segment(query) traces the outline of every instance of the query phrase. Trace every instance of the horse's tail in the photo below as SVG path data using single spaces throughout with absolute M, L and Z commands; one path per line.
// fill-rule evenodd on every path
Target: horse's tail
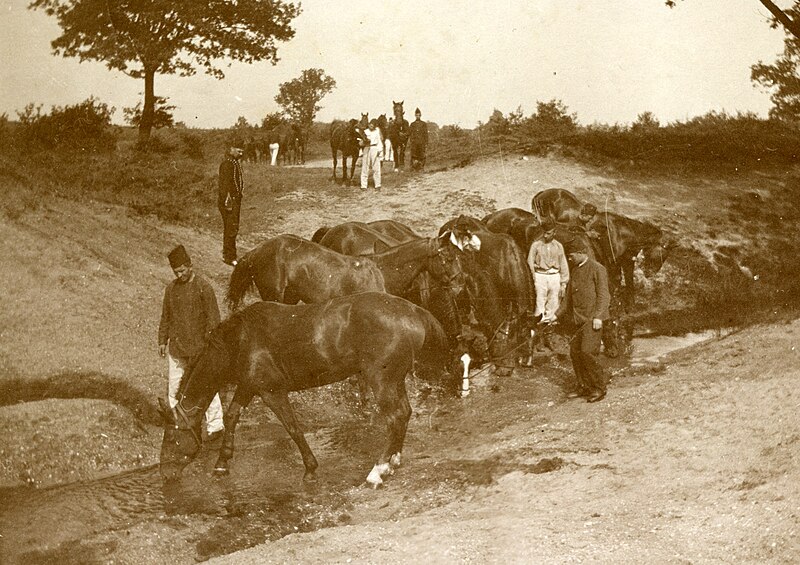
M 312 236 L 311 241 L 318 244 L 327 233 L 331 228 L 327 226 L 323 226 L 316 230 Z
M 251 266 L 252 256 L 251 251 L 240 258 L 231 275 L 226 296 L 226 301 L 230 310 L 233 311 L 239 308 L 244 297 L 254 283 Z

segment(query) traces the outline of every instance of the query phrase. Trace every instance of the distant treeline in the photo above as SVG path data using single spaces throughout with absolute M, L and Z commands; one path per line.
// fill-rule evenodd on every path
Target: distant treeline
M 632 125 L 579 124 L 577 115 L 569 112 L 561 101 L 538 102 L 536 111 L 526 117 L 521 108 L 506 114 L 496 109 L 488 120 L 471 130 L 454 125 L 439 126 L 429 121 L 432 142 L 443 152 L 456 140 L 460 152 L 474 148 L 474 158 L 500 147 L 503 151 L 542 154 L 556 149 L 576 158 L 601 162 L 611 160 L 623 163 L 660 166 L 714 163 L 751 168 L 761 165 L 782 166 L 796 163 L 800 154 L 800 130 L 795 123 L 773 119 L 763 119 L 751 113 L 712 112 L 684 121 L 661 125 L 651 112 L 643 112 Z M 76 105 L 52 108 L 50 112 L 43 112 L 41 106 L 28 105 L 13 123 L 6 115 L 0 116 L 0 145 L 26 152 L 60 149 L 100 152 L 114 151 L 127 128 L 111 125 L 114 109 L 92 97 Z M 145 149 L 157 153 L 180 153 L 194 160 L 217 156 L 230 136 L 258 137 L 276 124 L 277 115 L 268 115 L 259 126 L 252 126 L 241 118 L 231 128 L 202 130 L 176 126 L 153 138 Z M 311 142 L 325 142 L 329 139 L 331 123 L 314 122 L 308 137 Z

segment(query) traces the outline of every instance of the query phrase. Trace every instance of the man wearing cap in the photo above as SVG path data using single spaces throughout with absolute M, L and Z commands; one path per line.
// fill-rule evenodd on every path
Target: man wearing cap
M 567 244 L 567 251 L 572 267 L 566 298 L 558 312 L 557 316 L 571 315 L 577 329 L 570 343 L 570 355 L 578 383 L 577 390 L 567 395 L 569 398 L 584 397 L 590 402 L 596 402 L 605 398 L 607 378 L 599 359 L 603 322 L 609 318 L 609 309 L 610 299 L 606 269 L 600 264 L 589 257 L 586 243 L 577 238 Z
M 555 319 L 559 304 L 564 295 L 570 276 L 569 268 L 563 246 L 555 237 L 556 226 L 552 220 L 547 219 L 543 224 L 543 236 L 532 243 L 527 258 L 528 264 L 534 277 L 536 301 L 534 316 L 541 316 L 541 323 L 544 327 L 543 335 L 545 346 L 552 348 L 550 341 L 551 330 L 550 325 Z
M 243 182 L 242 169 L 239 160 L 243 153 L 243 144 L 239 141 L 233 141 L 230 146 L 225 158 L 219 166 L 218 187 L 218 208 L 222 216 L 223 224 L 223 261 L 227 264 L 235 266 L 237 262 L 236 240 L 239 228 L 241 203 L 243 191 Z
M 381 159 L 383 148 L 383 141 L 381 133 L 377 126 L 377 121 L 373 119 L 369 121 L 368 127 L 364 132 L 365 138 L 361 166 L 361 177 L 360 181 L 362 190 L 366 190 L 368 186 L 370 172 L 372 172 L 376 191 L 381 189 Z
M 416 107 L 415 114 L 415 121 L 410 124 L 409 129 L 409 143 L 412 169 L 416 170 L 420 170 L 424 167 L 426 159 L 426 152 L 428 141 L 428 131 L 426 122 L 421 120 L 421 110 Z
M 220 323 L 220 315 L 214 291 L 208 281 L 193 270 L 191 260 L 183 245 L 178 245 L 167 256 L 176 278 L 166 287 L 158 333 L 159 354 L 168 359 L 168 395 L 170 406 L 174 407 L 178 401 L 176 397 L 180 382 L 185 372 L 193 366 L 202 351 L 211 332 Z M 219 436 L 224 428 L 221 401 L 217 393 L 206 412 L 208 439 L 212 440 Z
M 593 239 L 599 239 L 599 234 L 594 228 L 594 222 L 597 211 L 597 207 L 590 203 L 586 203 L 581 209 L 580 213 L 576 219 L 574 224 L 570 227 L 570 231 L 577 233 L 584 233 L 589 237 Z

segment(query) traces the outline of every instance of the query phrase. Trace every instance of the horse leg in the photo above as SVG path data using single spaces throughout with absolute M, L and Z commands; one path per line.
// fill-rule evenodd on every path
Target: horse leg
M 351 158 L 351 162 L 350 181 L 352 186 L 354 176 L 354 172 L 356 167 L 356 164 L 358 157 L 357 155 L 352 155 Z
M 336 173 L 338 157 L 337 159 L 337 152 L 334 148 L 332 151 L 333 169 L 333 182 L 336 183 L 337 181 L 337 177 Z
M 318 463 L 310 448 L 298 423 L 296 417 L 285 392 L 262 391 L 261 395 L 262 399 L 277 417 L 298 447 L 302 458 L 305 469 L 304 480 L 311 481 L 316 479 L 315 471 L 318 467 Z
M 408 400 L 404 376 L 391 383 L 382 382 L 390 376 L 385 372 L 375 372 L 371 378 L 372 388 L 380 411 L 386 419 L 388 430 L 388 441 L 385 449 L 366 479 L 367 483 L 375 489 L 383 484 L 383 477 L 393 473 L 393 469 L 399 466 L 401 462 L 401 453 L 408 425 L 412 411 Z
M 228 462 L 232 457 L 234 452 L 235 436 L 235 428 L 238 423 L 242 409 L 248 405 L 253 396 L 253 392 L 243 387 L 238 386 L 233 398 L 224 415 L 224 419 L 225 429 L 222 442 L 217 461 L 214 468 L 214 474 L 221 475 L 225 475 L 229 473 L 229 467 Z

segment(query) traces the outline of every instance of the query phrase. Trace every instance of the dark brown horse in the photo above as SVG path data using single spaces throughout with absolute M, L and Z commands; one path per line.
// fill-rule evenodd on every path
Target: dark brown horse
M 411 228 L 400 222 L 395 220 L 386 219 L 368 222 L 368 226 L 372 229 L 386 236 L 394 239 L 400 242 L 404 242 L 422 238 L 422 236 L 418 234 Z
M 386 291 L 383 276 L 377 265 L 367 258 L 356 258 L 345 256 L 293 235 L 284 234 L 268 240 L 241 257 L 231 275 L 226 299 L 233 310 L 240 305 L 248 289 L 255 284 L 262 300 L 274 301 L 290 304 L 323 302 L 332 298 L 367 291 Z
M 393 148 L 395 163 L 395 172 L 404 167 L 404 158 L 406 145 L 408 140 L 410 127 L 409 123 L 404 117 L 403 101 L 397 102 L 393 101 L 393 114 L 394 120 L 388 129 L 388 134 Z
M 520 208 L 506 208 L 490 213 L 481 220 L 490 231 L 497 233 L 504 233 L 511 236 L 523 252 L 527 255 L 530 245 L 538 235 L 539 231 L 539 222 L 534 214 Z
M 290 306 L 271 302 L 256 303 L 234 314 L 213 331 L 206 347 L 180 384 L 175 408 L 171 410 L 163 399 L 159 399 L 165 427 L 160 457 L 160 472 L 165 480 L 177 480 L 186 465 L 196 456 L 201 444 L 200 428 L 203 416 L 213 397 L 225 383 L 237 385 L 235 395 L 225 415 L 225 433 L 214 472 L 226 474 L 234 451 L 236 427 L 242 408 L 247 406 L 254 395 L 259 395 L 278 418 L 300 450 L 305 470 L 304 479 L 313 480 L 318 464 L 305 438 L 288 398 L 288 393 L 325 385 L 357 375 L 371 387 L 388 427 L 388 441 L 366 480 L 373 487 L 379 486 L 386 475 L 399 465 L 411 409 L 405 386 L 405 376 L 416 369 L 420 375 L 437 380 L 445 371 L 447 360 L 446 338 L 440 326 L 430 313 L 402 299 L 382 293 L 369 292 L 334 299 L 324 304 Z
M 360 147 L 364 140 L 363 132 L 358 128 L 356 119 L 352 119 L 346 124 L 340 123 L 332 125 L 330 144 L 332 154 L 333 166 L 333 181 L 337 183 L 337 176 L 336 172 L 338 161 L 338 153 L 341 152 L 342 156 L 342 166 L 343 184 L 349 185 L 352 181 L 357 160 L 358 160 Z M 350 173 L 348 178 L 347 163 L 349 157 L 351 161 Z
M 311 240 L 325 247 L 346 255 L 356 256 L 361 255 L 368 255 L 386 251 L 400 243 L 381 234 L 363 222 L 347 222 L 330 228 L 321 228 L 316 231 Z
M 567 190 L 558 188 L 546 189 L 535 194 L 532 199 L 531 206 L 532 211 L 536 214 L 541 222 L 548 218 L 555 222 L 568 224 L 573 223 L 579 214 L 583 204 L 574 194 Z
M 440 233 L 451 231 L 459 242 L 475 241 L 480 247 L 476 248 L 471 244 L 465 245 L 466 256 L 472 260 L 461 261 L 468 279 L 471 307 L 491 350 L 496 341 L 503 340 L 510 346 L 516 346 L 528 338 L 535 325 L 533 314 L 535 307 L 535 298 L 533 278 L 525 255 L 510 236 L 493 232 L 477 219 L 463 215 L 448 222 L 440 229 Z

